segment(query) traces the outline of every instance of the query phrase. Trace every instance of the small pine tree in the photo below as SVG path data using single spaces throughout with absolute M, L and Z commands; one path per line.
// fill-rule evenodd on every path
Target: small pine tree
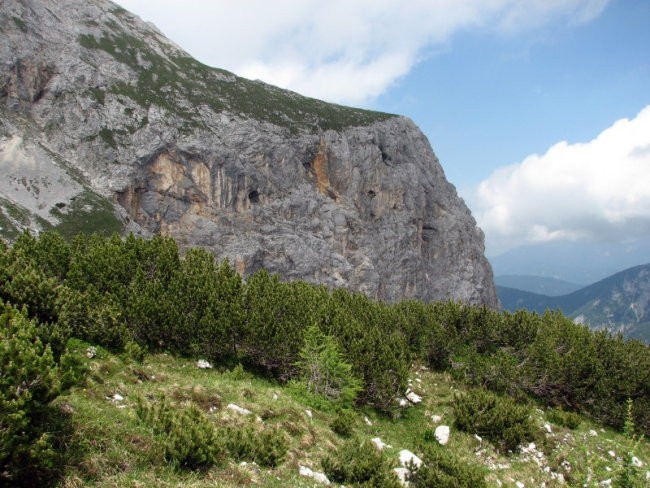
M 339 402 L 343 404 L 352 404 L 360 387 L 360 383 L 351 372 L 352 367 L 345 359 L 333 337 L 325 334 L 317 327 L 313 325 L 306 329 L 304 337 L 304 344 L 299 354 L 300 360 L 297 364 L 300 370 L 308 392 L 325 397 L 329 400 Z
M 642 440 L 642 435 L 639 439 L 635 433 L 635 429 L 633 413 L 633 401 L 628 397 L 626 404 L 626 413 L 624 425 L 624 433 L 627 439 L 632 445 L 625 458 L 625 463 L 621 471 L 618 476 L 617 485 L 623 488 L 641 488 L 646 486 L 641 470 L 634 464 L 634 453 L 638 444 Z

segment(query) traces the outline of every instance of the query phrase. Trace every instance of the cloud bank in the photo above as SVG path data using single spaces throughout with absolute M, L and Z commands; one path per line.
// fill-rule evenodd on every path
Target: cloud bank
M 530 155 L 520 163 L 498 169 L 487 179 L 480 183 L 470 204 L 480 227 L 485 231 L 488 250 L 493 254 L 519 245 L 561 240 L 624 241 L 650 235 L 650 104 L 634 118 L 619 120 L 589 142 L 572 144 L 563 141 L 554 145 L 543 155 Z
M 258 79 L 311 96 L 341 103 L 363 104 L 380 95 L 407 73 L 433 49 L 443 46 L 457 33 L 467 29 L 480 28 L 508 35 L 554 22 L 577 24 L 588 22 L 600 14 L 610 0 L 449 0 L 417 0 L 406 2 L 399 0 L 283 0 L 201 1 L 117 0 L 121 5 L 155 24 L 168 36 L 206 64 L 227 69 L 249 78 Z

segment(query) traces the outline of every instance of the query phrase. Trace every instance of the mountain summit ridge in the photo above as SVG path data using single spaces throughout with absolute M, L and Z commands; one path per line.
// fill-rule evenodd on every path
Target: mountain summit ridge
M 149 24 L 106 0 L 50 2 L 42 0 L 6 0 L 0 12 L 0 167 L 12 169 L 14 178 L 0 189 L 0 224 L 3 233 L 28 228 L 39 230 L 72 222 L 97 222 L 96 210 L 102 208 L 102 219 L 144 235 L 159 233 L 175 238 L 182 246 L 203 247 L 232 262 L 243 275 L 263 267 L 288 279 L 298 279 L 359 290 L 374 298 L 393 301 L 406 298 L 429 300 L 451 299 L 497 307 L 498 301 L 490 267 L 484 256 L 483 234 L 444 173 L 424 134 L 406 117 L 328 104 L 198 63 Z M 54 195 L 37 214 L 28 210 L 45 188 Z M 20 150 L 22 164 L 11 155 Z M 111 222 L 109 208 L 115 208 L 115 217 Z

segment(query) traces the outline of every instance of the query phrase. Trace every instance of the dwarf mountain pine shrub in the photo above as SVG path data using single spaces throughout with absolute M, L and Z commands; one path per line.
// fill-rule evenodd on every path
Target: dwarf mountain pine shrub
M 452 454 L 436 445 L 425 449 L 422 459 L 424 464 L 409 477 L 410 486 L 417 488 L 442 487 L 467 488 L 487 488 L 483 471 L 480 467 L 470 464 L 457 458 Z
M 327 456 L 321 461 L 325 473 L 329 479 L 337 483 L 354 484 L 375 488 L 397 488 L 402 486 L 392 471 L 394 466 L 389 458 L 369 442 L 361 442 L 355 438 L 347 441 L 335 451 Z
M 489 440 L 502 452 L 514 451 L 522 442 L 532 439 L 534 432 L 534 427 L 530 416 L 531 412 L 528 407 L 515 403 L 512 399 L 498 395 L 482 389 L 473 389 L 464 394 L 455 396 L 453 406 L 456 427 L 468 433 L 476 434 Z
M 147 425 L 151 427 L 158 438 L 159 445 L 163 449 L 166 460 L 179 468 L 200 469 L 222 464 L 226 457 L 226 451 L 221 437 L 213 426 L 196 405 L 192 404 L 183 408 L 173 408 L 169 402 L 162 398 L 153 404 L 139 397 L 136 404 L 136 412 L 139 418 Z
M 56 360 L 48 343 L 39 335 L 40 327 L 35 321 L 28 318 L 25 310 L 21 311 L 0 301 L 0 484 L 8 483 L 14 487 L 32 483 L 47 484 L 56 471 L 62 455 L 57 448 L 55 431 L 61 431 L 61 425 L 54 426 L 58 412 L 51 406 L 51 402 L 75 382 L 72 357 L 66 353 Z
M 337 434 L 342 437 L 349 437 L 353 434 L 355 425 L 355 416 L 353 411 L 349 409 L 338 409 L 336 416 L 330 425 L 331 429 Z
M 558 425 L 571 429 L 575 429 L 579 426 L 582 421 L 582 419 L 580 415 L 574 412 L 566 411 L 559 409 L 555 408 L 546 412 L 546 418 L 551 422 Z
M 261 430 L 250 424 L 243 427 L 227 427 L 223 429 L 222 434 L 226 439 L 226 447 L 231 457 L 238 461 L 251 461 L 263 466 L 274 467 L 282 463 L 286 456 L 288 448 L 288 442 L 283 432 L 276 428 L 265 428 Z

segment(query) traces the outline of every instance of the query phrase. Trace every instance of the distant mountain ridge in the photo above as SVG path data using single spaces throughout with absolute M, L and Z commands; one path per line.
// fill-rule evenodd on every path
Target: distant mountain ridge
M 608 277 L 622 270 L 647 262 L 650 255 L 650 236 L 646 236 L 630 242 L 588 242 L 583 240 L 568 242 L 550 242 L 518 247 L 489 258 L 495 276 L 512 275 L 531 275 L 562 280 L 586 286 Z M 504 283 L 503 286 L 512 286 Z
M 573 283 L 563 280 L 541 276 L 527 275 L 500 275 L 495 277 L 495 285 L 515 289 L 548 296 L 558 296 L 568 294 L 581 289 L 584 285 Z
M 559 310 L 576 321 L 597 329 L 605 329 L 615 332 L 621 332 L 627 337 L 640 339 L 650 343 L 650 263 L 627 269 L 571 293 L 559 296 L 550 296 L 497 285 L 497 289 L 502 306 L 505 310 L 514 311 L 521 309 L 542 313 L 547 310 Z

